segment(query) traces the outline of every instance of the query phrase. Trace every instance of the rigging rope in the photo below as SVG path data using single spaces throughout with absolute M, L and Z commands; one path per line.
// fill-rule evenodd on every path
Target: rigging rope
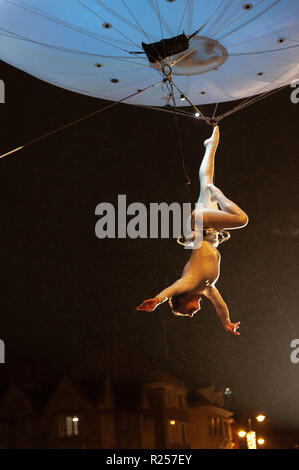
M 191 204 L 190 190 L 191 182 L 186 168 L 182 142 L 182 140 L 179 128 L 177 114 L 177 109 L 174 91 L 173 86 L 172 74 L 172 70 L 169 65 L 169 75 L 165 71 L 165 66 L 163 70 L 165 75 L 167 88 L 170 87 L 170 92 L 174 107 L 174 114 L 173 114 L 176 133 L 180 157 L 181 157 L 181 162 L 184 175 L 185 181 L 186 194 L 188 203 Z
M 177 136 L 179 151 L 181 158 L 182 166 L 184 174 L 185 182 L 187 188 L 188 190 L 191 183 L 188 173 L 186 169 L 185 160 L 182 143 L 182 140 L 181 135 L 179 129 L 178 120 L 176 110 L 176 102 L 173 89 L 173 85 L 171 81 L 170 80 L 170 85 L 173 103 L 174 103 L 174 115 L 173 113 L 175 127 Z M 188 202 L 190 202 L 190 198 L 188 193 Z
M 47 137 L 57 133 L 78 123 L 84 120 L 88 119 L 121 103 L 127 100 L 156 86 L 162 83 L 164 81 L 160 81 L 143 89 L 133 93 L 121 99 L 95 111 L 84 116 L 58 128 L 32 140 L 27 142 L 21 146 L 18 147 L 4 154 L 0 155 L 0 159 L 12 154 L 33 144 L 46 138 Z
M 0 32 L 1 36 L 9 37 L 23 41 L 35 44 L 64 52 L 68 52 L 70 53 L 89 56 L 94 57 L 105 58 L 119 61 L 126 62 L 130 64 L 134 64 L 148 68 L 148 64 L 147 61 L 143 63 L 133 62 L 130 57 L 124 56 L 113 56 L 105 55 L 94 53 L 83 51 L 71 49 L 60 46 L 53 45 L 34 40 L 17 34 L 5 29 L 1 28 L 0 27 L 0 31 L 3 31 L 4 33 Z M 140 59 L 143 60 L 143 58 Z
M 272 4 L 267 7 L 262 11 L 244 23 L 237 27 L 231 31 L 216 39 L 219 41 L 228 36 L 239 30 L 245 26 L 246 26 L 259 17 L 260 17 L 265 13 L 278 4 L 281 0 L 275 0 Z M 258 5 L 264 1 L 265 0 L 261 0 Z
M 206 124 L 210 124 L 210 119 L 203 114 L 190 100 L 178 87 L 173 81 L 173 86 L 179 91 L 180 95 L 184 97 L 186 100 L 195 110 L 202 118 L 203 119 L 208 123 Z
M 47 20 L 61 25 L 66 28 L 73 30 L 81 34 L 92 38 L 98 41 L 106 44 L 114 48 L 127 52 L 124 48 L 115 45 L 103 39 L 98 35 L 82 28 L 76 26 L 72 24 L 50 15 L 48 15 L 36 9 L 30 8 L 26 6 L 15 3 L 11 0 L 2 0 L 14 6 L 24 10 L 41 17 Z
M 105 23 L 107 23 L 107 21 L 98 14 L 96 12 L 86 5 L 80 0 L 76 0 L 76 2 L 89 11 L 98 18 Z M 123 33 L 118 29 L 113 26 L 113 29 L 130 42 L 135 45 L 139 48 L 141 48 L 141 46 L 135 42 Z

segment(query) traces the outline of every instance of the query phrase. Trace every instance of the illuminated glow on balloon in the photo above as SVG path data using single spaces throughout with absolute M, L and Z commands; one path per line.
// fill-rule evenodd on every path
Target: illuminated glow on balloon
M 276 0 L 253 1 L 246 4 L 238 0 L 202 2 L 190 2 L 186 0 L 152 2 L 148 0 L 140 2 L 133 0 L 74 0 L 70 2 L 53 0 L 0 0 L 0 56 L 2 60 L 48 83 L 79 93 L 108 100 L 116 101 L 159 80 L 161 73 L 151 66 L 142 46 L 142 42 L 149 44 L 184 34 L 188 37 L 198 31 L 190 40 L 189 48 L 171 57 L 174 81 L 187 97 L 196 105 L 235 100 L 271 90 L 290 83 L 299 76 L 299 2 L 295 0 L 284 2 Z M 134 104 L 165 106 L 165 87 L 159 86 L 131 98 L 126 102 Z M 177 94 L 177 106 L 186 106 L 186 102 Z

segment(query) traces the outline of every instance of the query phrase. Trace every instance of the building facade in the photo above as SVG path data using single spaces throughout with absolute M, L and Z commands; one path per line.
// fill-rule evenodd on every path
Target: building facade
M 2 391 L 0 398 L 0 448 L 29 448 L 64 449 L 69 448 L 96 449 L 196 449 L 233 448 L 231 426 L 234 415 L 224 407 L 223 391 L 216 391 L 214 387 L 198 389 L 190 388 L 184 381 L 167 374 L 158 373 L 139 380 L 123 381 L 113 381 L 107 376 L 103 379 L 75 381 L 68 377 L 62 377 L 57 383 L 34 389 L 28 387 L 24 388 L 20 383 L 12 383 Z

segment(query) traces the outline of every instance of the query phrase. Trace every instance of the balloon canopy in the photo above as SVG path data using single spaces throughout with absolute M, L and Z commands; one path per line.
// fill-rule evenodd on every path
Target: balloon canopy
M 209 0 L 85 0 L 0 0 L 0 55 L 2 60 L 44 81 L 78 93 L 109 100 L 116 101 L 161 80 L 161 71 L 152 66 L 142 47 L 142 42 L 149 44 L 186 33 L 188 37 L 196 33 L 190 40 L 189 48 L 171 57 L 173 80 L 188 98 L 196 105 L 235 100 L 272 90 L 287 84 L 299 77 L 299 0 Z M 127 103 L 151 106 L 163 106 L 169 103 L 169 91 L 165 84 L 150 89 L 129 99 Z M 176 89 L 177 104 L 187 106 L 185 102 Z

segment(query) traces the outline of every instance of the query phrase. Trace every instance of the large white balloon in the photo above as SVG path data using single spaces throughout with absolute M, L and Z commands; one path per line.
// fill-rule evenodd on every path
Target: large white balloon
M 289 83 L 299 77 L 299 0 L 207 0 L 0 0 L 0 55 L 2 60 L 42 80 L 72 91 L 109 100 L 118 100 L 161 79 L 161 73 L 151 67 L 144 54 L 132 55 L 127 52 L 141 51 L 141 41 L 148 43 L 175 36 L 184 31 L 188 36 L 203 26 L 202 30 L 190 42 L 189 54 L 173 67 L 173 80 L 195 105 L 234 100 L 267 91 Z M 160 106 L 167 104 L 170 92 L 165 85 L 156 87 L 129 100 L 129 103 Z M 177 105 L 187 105 L 180 98 L 176 91 Z

